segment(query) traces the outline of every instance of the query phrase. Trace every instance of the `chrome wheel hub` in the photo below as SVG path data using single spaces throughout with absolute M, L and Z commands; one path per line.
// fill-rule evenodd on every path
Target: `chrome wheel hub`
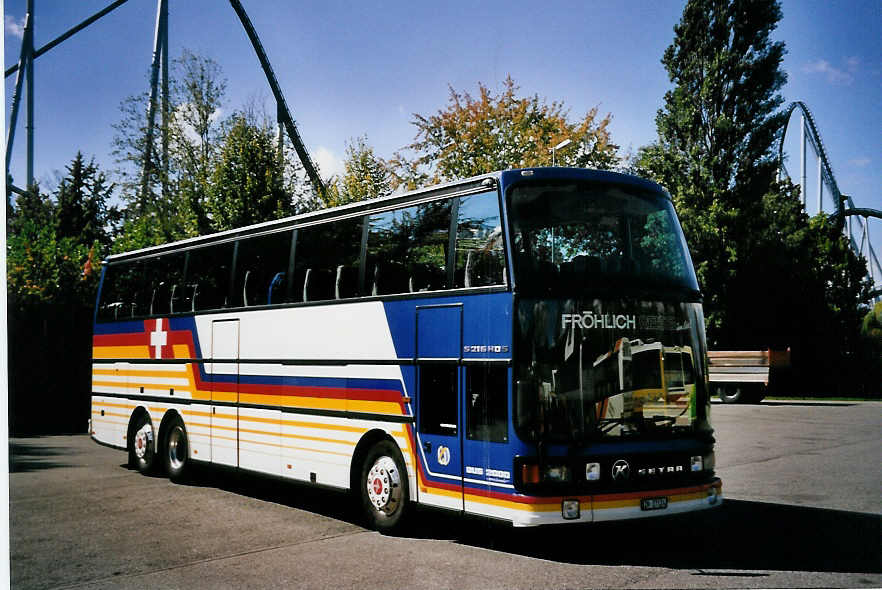
M 365 484 L 367 489 L 369 499 L 374 508 L 378 511 L 388 515 L 394 513 L 400 504 L 402 497 L 402 490 L 399 470 L 394 460 L 386 455 L 377 459 L 368 472 Z
M 150 424 L 145 424 L 135 433 L 134 446 L 134 452 L 139 459 L 143 459 L 148 456 L 149 453 L 152 453 L 153 443 L 153 431 Z

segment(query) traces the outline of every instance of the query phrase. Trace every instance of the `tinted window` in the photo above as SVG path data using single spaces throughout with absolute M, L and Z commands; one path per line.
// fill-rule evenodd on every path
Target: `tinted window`
M 503 239 L 498 201 L 496 193 L 486 193 L 460 199 L 457 224 L 455 287 L 477 287 L 501 284 L 505 284 L 505 266 L 503 248 Z
M 419 387 L 420 395 L 419 399 L 420 427 L 421 432 L 428 434 L 455 435 L 457 431 L 457 392 L 456 383 L 457 367 L 453 365 L 424 365 L 419 367 Z
M 362 238 L 362 218 L 346 220 L 298 229 L 294 273 L 292 283 L 294 301 L 315 301 L 350 298 L 359 295 L 359 266 Z
M 495 442 L 508 442 L 508 413 L 507 366 L 468 366 L 466 374 L 466 402 L 467 438 Z
M 380 295 L 439 290 L 447 287 L 447 261 L 449 248 L 450 200 L 425 204 L 372 215 L 369 219 L 366 272 L 366 288 L 369 295 Z
M 98 320 L 121 320 L 146 315 L 149 307 L 149 297 L 143 263 L 139 261 L 124 263 L 110 264 L 105 269 L 98 314 Z
M 145 264 L 145 275 L 147 279 L 146 290 L 149 294 L 149 308 L 147 312 L 150 315 L 166 315 L 172 312 L 172 299 L 179 303 L 180 308 L 183 304 L 179 299 L 180 295 L 179 290 L 183 290 L 184 286 L 183 281 L 185 258 L 185 253 L 171 253 L 147 260 Z M 183 308 L 179 311 L 188 311 Z
M 233 296 L 233 306 L 256 306 L 283 303 L 289 300 L 287 296 L 287 276 L 290 258 L 292 233 L 289 231 L 244 239 L 239 241 L 235 265 L 235 276 Z
M 220 309 L 229 306 L 231 268 L 233 256 L 234 244 L 231 242 L 190 250 L 187 268 L 186 285 L 191 291 L 192 306 L 194 310 Z

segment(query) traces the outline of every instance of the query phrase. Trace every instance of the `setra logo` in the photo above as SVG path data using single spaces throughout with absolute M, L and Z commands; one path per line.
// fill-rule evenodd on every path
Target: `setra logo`
M 630 465 L 625 459 L 619 459 L 613 464 L 611 472 L 612 477 L 614 481 L 626 480 L 630 478 Z

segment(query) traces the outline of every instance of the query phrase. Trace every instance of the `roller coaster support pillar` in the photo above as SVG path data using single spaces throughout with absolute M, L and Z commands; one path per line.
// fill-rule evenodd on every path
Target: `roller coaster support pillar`
M 26 84 L 27 88 L 26 92 L 27 98 L 26 113 L 27 121 L 26 125 L 27 141 L 27 171 L 26 175 L 27 179 L 27 189 L 31 190 L 34 185 L 34 61 L 33 57 L 34 53 L 33 35 L 34 19 L 34 4 L 33 0 L 28 0 L 27 5 L 27 12 L 30 16 L 29 21 L 31 28 L 31 34 L 26 36 L 27 50 L 29 57 L 25 66 L 26 70 Z
M 807 144 L 805 117 L 801 114 L 800 121 L 800 174 L 800 185 L 803 208 L 805 209 L 807 205 L 806 186 L 806 142 Z

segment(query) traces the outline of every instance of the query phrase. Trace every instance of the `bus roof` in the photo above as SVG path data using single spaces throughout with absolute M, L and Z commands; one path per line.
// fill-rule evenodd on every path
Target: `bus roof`
M 328 219 L 349 217 L 367 211 L 409 202 L 475 192 L 484 187 L 495 186 L 498 182 L 504 189 L 523 181 L 534 181 L 540 179 L 562 179 L 625 184 L 653 192 L 660 193 L 670 198 L 665 190 L 656 183 L 631 175 L 608 171 L 576 168 L 550 167 L 537 167 L 493 172 L 378 198 L 320 210 L 201 236 L 108 256 L 104 261 L 110 263 L 151 254 L 158 254 L 220 241 L 230 240 L 254 234 L 267 233 L 289 227 L 313 223 Z

